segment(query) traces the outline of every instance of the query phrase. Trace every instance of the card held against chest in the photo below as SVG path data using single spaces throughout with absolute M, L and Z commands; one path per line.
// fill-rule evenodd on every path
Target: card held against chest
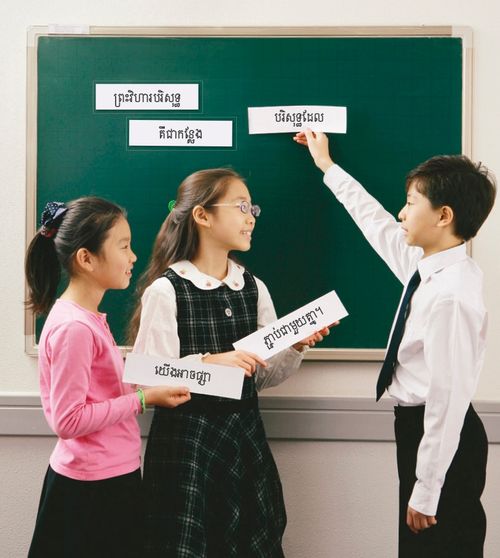
M 320 330 L 347 316 L 348 313 L 335 291 L 332 291 L 307 304 L 233 344 L 234 348 L 238 350 L 245 350 L 256 354 L 262 358 L 266 359 Z
M 129 353 L 126 358 L 123 380 L 126 383 L 148 386 L 166 385 L 171 386 L 185 386 L 193 393 L 218 396 L 236 399 L 241 399 L 245 371 L 241 368 L 211 364 L 207 364 L 197 360 L 185 358 L 181 359 L 172 359 L 168 357 L 160 357 L 134 353 Z

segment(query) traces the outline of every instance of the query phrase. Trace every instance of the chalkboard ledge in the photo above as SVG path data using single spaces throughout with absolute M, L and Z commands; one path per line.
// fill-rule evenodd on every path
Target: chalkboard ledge
M 393 442 L 393 405 L 390 399 L 384 398 L 378 403 L 369 398 L 301 397 L 278 397 L 262 395 L 260 399 L 260 406 L 269 440 L 291 441 L 308 440 L 326 441 Z M 0 395 L 0 436 L 54 436 L 44 418 L 39 395 L 35 393 L 5 393 Z M 485 425 L 490 443 L 500 444 L 500 402 L 488 401 L 478 401 L 474 404 Z M 148 410 L 147 415 L 139 417 L 142 435 L 146 437 L 152 417 L 152 410 Z

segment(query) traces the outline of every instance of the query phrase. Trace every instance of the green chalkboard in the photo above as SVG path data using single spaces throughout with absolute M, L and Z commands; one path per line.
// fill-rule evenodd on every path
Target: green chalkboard
M 37 46 L 37 113 L 36 190 L 37 218 L 48 200 L 67 200 L 90 194 L 109 198 L 127 208 L 133 235 L 133 246 L 137 254 L 136 278 L 146 264 L 154 238 L 182 178 L 198 169 L 230 165 L 246 178 L 254 201 L 262 207 L 250 252 L 238 256 L 268 286 L 280 316 L 335 288 L 350 314 L 323 345 L 331 348 L 367 349 L 384 347 L 402 286 L 393 277 L 322 182 L 322 174 L 315 169 L 306 150 L 292 141 L 291 134 L 248 135 L 247 107 L 286 105 L 334 105 L 347 107 L 347 134 L 330 136 L 335 160 L 364 184 L 394 214 L 405 201 L 404 180 L 407 171 L 434 154 L 462 152 L 462 39 L 454 37 L 275 37 L 261 35 L 249 37 L 202 36 L 198 37 L 41 36 Z M 174 147 L 134 148 L 128 146 L 128 120 L 133 119 L 231 119 L 234 124 L 233 148 Z M 169 83 L 200 83 L 200 109 L 195 111 L 99 111 L 95 110 L 95 83 Z M 101 308 L 109 314 L 111 328 L 120 344 L 131 305 L 133 287 L 126 292 L 108 292 Z

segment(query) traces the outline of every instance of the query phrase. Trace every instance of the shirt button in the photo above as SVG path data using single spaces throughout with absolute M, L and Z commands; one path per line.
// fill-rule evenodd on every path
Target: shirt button
M 225 311 L 225 313 L 227 317 L 231 317 L 232 315 L 232 310 L 230 308 L 226 308 Z
M 207 281 L 206 284 L 207 287 L 211 287 L 212 285 L 213 284 L 209 281 Z
M 180 274 L 184 275 L 186 272 L 186 270 L 185 269 L 181 269 L 180 272 Z
M 240 284 L 236 281 L 233 281 L 233 285 L 236 287 L 240 286 L 238 285 Z

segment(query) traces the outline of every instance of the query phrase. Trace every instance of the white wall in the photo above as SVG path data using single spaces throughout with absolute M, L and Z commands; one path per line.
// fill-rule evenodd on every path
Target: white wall
M 88 23 L 93 25 L 240 26 L 294 25 L 470 25 L 474 32 L 473 157 L 484 162 L 500 175 L 500 154 L 497 137 L 500 126 L 500 75 L 497 62 L 500 49 L 500 4 L 495 0 L 458 1 L 361 0 L 348 2 L 337 0 L 254 0 L 250 2 L 185 0 L 174 2 L 166 0 L 116 1 L 88 0 L 81 2 L 66 0 L 3 0 L 0 4 L 0 72 L 1 80 L 0 123 L 1 198 L 0 209 L 0 238 L 2 250 L 0 344 L 0 392 L 37 392 L 36 362 L 24 355 L 23 282 L 25 190 L 25 84 L 26 30 L 28 26 L 56 23 Z M 290 520 L 286 538 L 287 556 L 294 558 L 348 557 L 385 558 L 394 555 L 396 494 L 393 444 L 360 443 L 274 442 L 273 446 L 284 482 Z M 43 474 L 52 443 L 48 438 L 4 438 L 0 439 L 0 558 L 23 557 L 31 530 Z M 496 243 L 500 233 L 500 212 L 496 209 L 473 245 L 474 256 L 484 271 L 487 303 L 490 310 L 490 339 L 487 360 L 478 391 L 478 399 L 500 401 L 500 375 L 496 372 L 500 354 L 500 297 L 495 287 L 500 283 L 500 263 Z M 345 364 L 307 363 L 301 375 L 279 388 L 277 393 L 371 397 L 377 366 L 373 364 Z M 488 557 L 499 556 L 500 511 L 496 504 L 500 467 L 498 446 L 493 446 L 490 454 L 489 477 L 485 499 L 489 516 Z

